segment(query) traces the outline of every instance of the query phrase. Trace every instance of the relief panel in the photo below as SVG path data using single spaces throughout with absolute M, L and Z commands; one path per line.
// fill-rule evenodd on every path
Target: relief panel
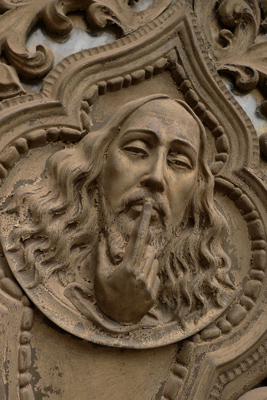
M 266 362 L 267 337 L 266 328 L 266 197 L 265 132 L 257 132 L 249 118 L 225 85 L 226 74 L 234 75 L 237 90 L 256 91 L 264 98 L 265 71 L 254 41 L 264 28 L 264 5 L 253 1 L 196 1 L 193 6 L 188 1 L 140 3 L 141 11 L 128 1 L 48 1 L 0 2 L 1 39 L 0 116 L 1 237 L 0 296 L 3 321 L 0 342 L 2 376 L 0 392 L 3 399 L 97 399 L 234 400 L 265 399 L 266 388 L 254 388 L 267 377 Z M 75 25 L 95 33 L 108 28 L 114 36 L 114 42 L 71 54 L 55 65 L 53 51 L 39 44 L 34 55 L 27 50 L 26 40 L 32 28 L 40 26 L 53 40 L 66 40 Z M 259 111 L 264 119 L 264 99 Z M 35 88 L 36 80 L 42 85 L 40 92 Z

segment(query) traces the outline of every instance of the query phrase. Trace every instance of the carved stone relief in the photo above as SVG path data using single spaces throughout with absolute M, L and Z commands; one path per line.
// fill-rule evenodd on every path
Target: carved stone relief
M 7 400 L 71 399 L 206 400 L 265 399 L 267 391 L 264 386 L 257 388 L 267 376 L 266 243 L 266 133 L 256 131 L 251 121 L 227 88 L 223 79 L 226 73 L 234 76 L 238 90 L 258 90 L 258 98 L 265 96 L 264 42 L 254 43 L 264 29 L 265 3 L 253 1 L 195 1 L 193 5 L 184 0 L 151 2 L 139 12 L 129 1 L 2 1 L 0 5 L 1 37 L 0 112 L 1 244 L 0 285 L 0 309 L 2 317 L 0 344 L 1 365 L 0 398 Z M 35 54 L 30 54 L 26 46 L 27 37 L 33 27 L 39 26 L 55 40 L 65 40 L 80 17 L 79 26 L 100 31 L 108 26 L 114 34 L 114 42 L 71 54 L 55 65 L 52 51 L 39 44 Z M 31 90 L 37 79 L 44 79 L 40 93 Z M 264 100 L 260 111 L 264 115 Z

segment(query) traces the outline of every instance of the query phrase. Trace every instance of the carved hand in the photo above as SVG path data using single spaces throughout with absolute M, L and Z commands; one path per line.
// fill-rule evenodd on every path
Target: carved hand
M 136 227 L 133 231 L 126 249 L 124 259 L 122 263 L 116 266 L 112 264 L 108 256 L 105 241 L 102 239 L 99 244 L 98 251 L 97 269 L 95 279 L 95 293 L 97 302 L 102 311 L 118 322 L 131 323 L 138 322 L 148 312 L 155 302 L 159 288 L 160 282 L 158 275 L 158 262 L 155 258 L 155 249 L 151 246 L 146 245 L 147 238 L 152 209 L 151 204 L 145 203 Z

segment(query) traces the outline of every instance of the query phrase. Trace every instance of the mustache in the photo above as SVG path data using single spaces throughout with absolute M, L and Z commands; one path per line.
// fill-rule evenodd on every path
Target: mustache
M 170 211 L 165 199 L 164 195 L 160 193 L 152 193 L 140 188 L 141 189 L 136 189 L 130 193 L 126 195 L 123 201 L 123 207 L 120 211 L 120 213 L 125 211 L 129 211 L 132 206 L 138 204 L 144 204 L 145 202 L 149 202 L 153 208 L 158 214 L 164 225 L 166 225 L 166 221 L 168 216 L 170 215 Z

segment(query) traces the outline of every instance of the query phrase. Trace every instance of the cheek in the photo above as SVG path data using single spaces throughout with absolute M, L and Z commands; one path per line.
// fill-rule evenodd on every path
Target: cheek
M 173 186 L 171 189 L 170 203 L 172 218 L 174 223 L 179 223 L 183 216 L 187 205 L 191 198 L 194 192 L 196 185 L 196 173 L 195 172 L 188 174 L 184 174 L 180 176 L 180 179 L 175 179 L 173 182 Z
M 107 159 L 104 167 L 103 180 L 103 186 L 107 197 L 115 195 L 117 199 L 125 189 L 129 181 L 130 175 L 129 164 L 125 158 L 120 151 L 118 151 L 111 154 Z

